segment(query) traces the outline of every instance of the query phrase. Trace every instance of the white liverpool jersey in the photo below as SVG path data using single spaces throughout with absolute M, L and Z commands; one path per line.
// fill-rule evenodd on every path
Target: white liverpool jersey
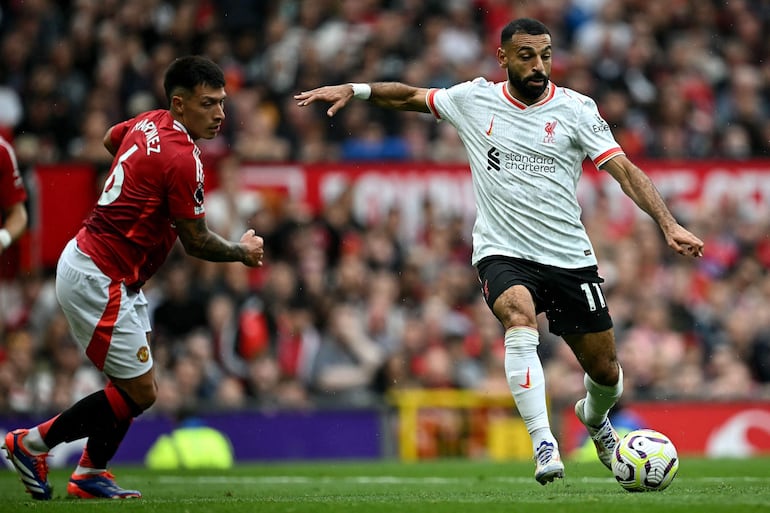
M 490 255 L 512 256 L 562 268 L 586 267 L 597 263 L 593 248 L 581 220 L 581 209 L 577 200 L 577 185 L 582 172 L 582 162 L 588 156 L 597 167 L 623 152 L 591 98 L 549 82 L 546 98 L 528 107 L 509 93 L 506 82 L 493 83 L 481 78 L 445 89 L 429 89 L 427 105 L 437 119 L 448 121 L 456 127 L 468 153 L 476 202 L 476 218 L 473 230 L 473 264 Z

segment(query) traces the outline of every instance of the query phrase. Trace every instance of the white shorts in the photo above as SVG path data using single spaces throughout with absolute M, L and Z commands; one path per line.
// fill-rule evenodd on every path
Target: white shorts
M 75 238 L 67 244 L 58 261 L 56 280 L 56 292 L 59 303 L 68 321 L 73 336 L 84 349 L 86 354 L 96 367 L 110 377 L 128 379 L 142 375 L 152 369 L 153 363 L 147 335 L 151 330 L 147 301 L 142 291 L 136 292 L 127 288 L 124 283 L 114 281 L 103 273 L 94 263 L 90 257 L 78 249 Z

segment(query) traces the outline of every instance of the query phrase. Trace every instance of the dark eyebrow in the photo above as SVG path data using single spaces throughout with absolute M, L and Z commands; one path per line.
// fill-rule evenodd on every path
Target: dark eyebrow
M 538 53 L 537 52 L 534 47 L 530 46 L 521 46 L 516 50 L 517 52 L 522 51 L 532 51 L 530 52 Z M 542 49 L 541 53 L 547 51 L 552 50 L 552 45 L 548 45 Z

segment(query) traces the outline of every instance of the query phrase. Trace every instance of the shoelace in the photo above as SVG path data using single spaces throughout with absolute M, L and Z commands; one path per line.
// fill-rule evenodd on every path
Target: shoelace
M 19 447 L 24 454 L 25 452 L 27 456 L 33 460 L 34 468 L 35 472 L 39 478 L 43 481 L 47 481 L 47 476 L 49 469 L 47 461 L 47 454 L 43 454 L 37 455 L 31 454 L 23 445 L 19 444 Z
M 49 468 L 48 465 L 47 460 L 45 456 L 35 456 L 34 458 L 35 464 L 34 462 L 36 472 L 40 478 L 44 481 L 46 481 Z
M 102 484 L 113 493 L 120 493 L 124 491 L 115 481 L 115 476 L 109 471 L 105 471 L 95 476 L 103 478 Z
M 605 420 L 600 429 L 597 431 L 595 440 L 599 442 L 606 448 L 610 450 L 614 447 L 616 441 L 611 428 L 608 420 Z
M 537 460 L 539 465 L 545 465 L 551 458 L 554 451 L 554 445 L 549 442 L 542 442 L 538 448 L 537 453 Z

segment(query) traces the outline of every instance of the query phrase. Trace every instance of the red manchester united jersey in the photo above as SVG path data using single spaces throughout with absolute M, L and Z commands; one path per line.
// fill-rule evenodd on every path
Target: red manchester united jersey
M 9 142 L 0 136 L 0 219 L 2 219 L 2 212 L 15 204 L 26 200 L 27 196 L 19 170 L 15 154 L 13 149 Z
M 99 199 L 77 236 L 78 245 L 106 275 L 117 281 L 124 281 L 130 286 L 139 286 L 152 276 L 167 257 L 177 237 L 173 223 L 175 219 L 188 219 L 204 217 L 204 175 L 199 150 L 182 124 L 174 120 L 168 110 L 157 110 L 145 113 L 115 126 L 111 133 L 113 147 L 119 148 Z

